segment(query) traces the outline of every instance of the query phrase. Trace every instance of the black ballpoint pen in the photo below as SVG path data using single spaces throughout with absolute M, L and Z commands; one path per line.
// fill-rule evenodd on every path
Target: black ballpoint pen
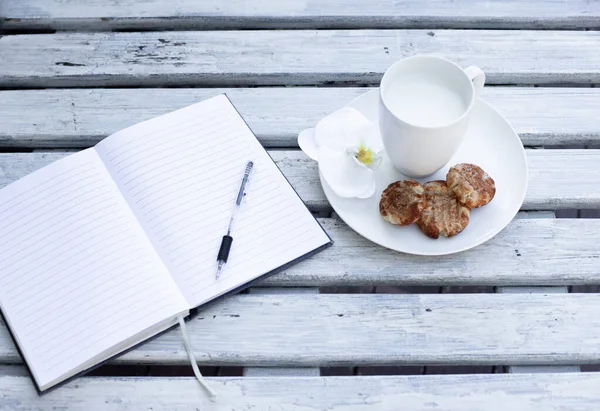
M 223 237 L 217 258 L 218 266 L 216 274 L 216 279 L 219 279 L 224 265 L 227 262 L 233 239 L 231 235 L 233 227 L 233 224 L 242 201 L 245 195 L 245 189 L 254 164 L 250 160 L 245 167 L 244 174 L 242 180 L 229 222 L 227 234 Z

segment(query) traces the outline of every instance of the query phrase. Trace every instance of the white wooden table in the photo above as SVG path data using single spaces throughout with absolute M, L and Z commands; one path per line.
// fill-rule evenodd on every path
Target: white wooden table
M 95 373 L 38 398 L 4 326 L 0 323 L 0 410 L 150 410 L 383 409 L 388 410 L 597 409 L 600 402 L 600 373 L 580 372 L 579 364 L 600 364 L 600 295 L 568 293 L 568 286 L 600 284 L 600 219 L 556 219 L 556 209 L 600 209 L 600 123 L 598 119 L 600 104 L 600 63 L 600 2 L 581 0 L 429 0 L 303 0 L 176 0 L 3 0 L 0 11 L 0 187 L 73 151 L 89 146 L 121 128 L 225 91 L 336 243 L 332 248 L 261 283 L 260 287 L 227 299 L 201 312 L 188 326 L 200 365 L 221 369 L 209 382 L 225 394 L 210 403 L 190 373 L 178 331 L 168 333 L 113 361 Z M 529 190 L 520 215 L 497 237 L 474 250 L 451 256 L 428 258 L 404 255 L 373 246 L 336 219 L 319 186 L 315 165 L 296 148 L 296 133 L 376 85 L 384 70 L 397 59 L 417 53 L 433 53 L 453 59 L 463 66 L 477 65 L 487 73 L 488 84 L 482 97 L 494 105 L 513 123 L 527 148 L 530 167 Z M 493 293 L 456 293 L 474 285 Z M 356 293 L 319 293 L 319 288 L 351 291 Z M 428 375 L 438 373 L 468 372 L 464 374 Z

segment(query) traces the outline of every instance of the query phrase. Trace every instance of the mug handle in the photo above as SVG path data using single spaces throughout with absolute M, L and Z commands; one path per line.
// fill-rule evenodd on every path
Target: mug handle
M 467 75 L 474 85 L 475 90 L 475 94 L 477 97 L 480 93 L 484 85 L 486 76 L 484 72 L 479 68 L 475 66 L 470 66 L 464 70 Z

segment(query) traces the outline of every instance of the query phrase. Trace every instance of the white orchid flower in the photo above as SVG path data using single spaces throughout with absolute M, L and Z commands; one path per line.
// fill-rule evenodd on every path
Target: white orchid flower
M 298 137 L 299 146 L 307 155 L 318 162 L 320 172 L 326 182 L 338 196 L 344 197 L 370 198 L 374 193 L 376 188 L 374 171 L 379 165 L 381 161 L 382 142 L 376 127 L 363 115 L 358 111 L 352 108 L 342 108 L 319 121 L 315 128 L 302 131 Z

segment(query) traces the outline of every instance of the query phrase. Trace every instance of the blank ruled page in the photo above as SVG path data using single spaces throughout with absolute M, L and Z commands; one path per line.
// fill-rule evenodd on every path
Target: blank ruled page
M 192 306 L 197 306 L 308 253 L 329 242 L 328 238 L 226 97 L 222 95 L 123 130 L 98 144 L 97 149 L 121 190 Z M 234 240 L 229 260 L 221 279 L 215 280 L 216 258 L 222 237 L 226 232 L 230 215 L 240 184 L 244 168 L 248 160 L 254 161 L 255 166 L 248 188 L 248 193 L 241 207 L 232 236 Z
M 100 357 L 127 339 L 185 310 L 187 304 L 93 148 L 88 149 L 58 161 L 0 190 L 0 305 L 40 388 L 62 379 L 93 358 Z

